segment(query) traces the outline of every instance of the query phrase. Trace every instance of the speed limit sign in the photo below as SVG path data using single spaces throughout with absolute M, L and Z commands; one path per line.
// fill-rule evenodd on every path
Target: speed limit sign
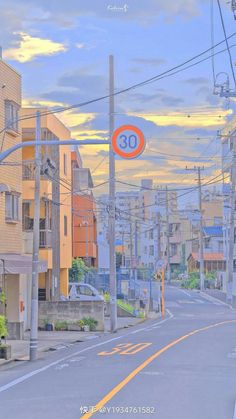
M 139 156 L 143 151 L 145 147 L 145 140 L 144 136 L 142 132 L 138 127 L 131 125 L 123 125 L 116 129 L 113 134 L 112 139 L 112 147 L 114 152 L 121 157 L 127 159 L 132 159 Z

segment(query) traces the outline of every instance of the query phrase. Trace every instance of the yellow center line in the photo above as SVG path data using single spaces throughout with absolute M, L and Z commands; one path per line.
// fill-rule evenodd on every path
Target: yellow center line
M 94 415 L 98 411 L 106 405 L 119 391 L 123 388 L 141 371 L 155 359 L 163 353 L 172 347 L 191 336 L 200 332 L 208 330 L 215 327 L 229 323 L 236 323 L 236 320 L 229 320 L 217 323 L 216 323 L 193 331 L 173 341 L 158 351 L 148 358 L 119 383 L 106 395 L 96 404 L 93 411 L 87 413 L 80 417 L 83 419 L 87 419 Z

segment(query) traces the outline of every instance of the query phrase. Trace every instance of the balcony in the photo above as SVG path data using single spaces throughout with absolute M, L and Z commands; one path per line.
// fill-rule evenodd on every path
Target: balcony
M 50 249 L 52 246 L 52 231 L 50 230 L 40 230 L 39 237 L 39 248 L 42 249 Z M 33 230 L 24 230 L 23 233 L 24 249 L 25 253 L 32 253 L 33 245 Z
M 24 160 L 23 162 L 22 175 L 22 179 L 25 180 L 34 180 L 35 178 L 35 161 L 33 160 Z M 45 180 L 49 180 L 47 176 L 44 173 L 42 169 L 41 170 L 41 178 Z

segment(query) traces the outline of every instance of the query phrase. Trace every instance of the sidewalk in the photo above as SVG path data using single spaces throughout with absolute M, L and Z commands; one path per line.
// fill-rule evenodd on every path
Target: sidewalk
M 205 292 L 204 293 L 221 301 L 227 304 L 226 297 L 226 293 L 224 291 L 216 289 L 207 289 L 203 291 Z M 236 296 L 233 296 L 232 308 L 236 308 Z
M 110 319 L 105 317 L 105 331 L 103 332 L 98 331 L 96 332 L 65 331 L 55 331 L 51 332 L 41 331 L 38 332 L 38 350 L 40 353 L 51 350 L 58 350 L 73 345 L 74 343 L 81 342 L 96 338 L 109 332 L 110 328 Z M 7 344 L 11 345 L 11 359 L 9 360 L 0 359 L 0 366 L 16 360 L 29 360 L 29 332 L 25 332 L 25 336 L 24 340 L 7 340 Z M 143 321 L 143 319 L 137 318 L 127 317 L 118 318 L 118 329 L 126 328 L 134 326 Z

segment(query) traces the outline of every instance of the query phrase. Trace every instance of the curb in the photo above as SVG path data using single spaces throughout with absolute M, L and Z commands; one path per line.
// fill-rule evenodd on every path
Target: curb
M 5 360 L 1 361 L 0 359 L 0 368 L 6 365 L 10 364 L 14 362 L 24 362 L 29 361 L 29 356 L 27 355 L 23 355 L 23 356 L 12 358 L 8 360 Z M 150 318 L 146 318 L 144 319 L 140 319 L 140 321 L 135 324 L 130 325 L 117 328 L 117 331 L 119 331 L 123 329 L 127 329 L 133 327 L 142 323 L 148 320 L 152 320 Z M 57 345 L 58 347 L 58 342 L 55 346 L 51 345 L 47 347 L 45 347 L 38 349 L 38 353 L 49 352 L 51 348 L 52 350 L 54 349 L 56 350 Z M 100 332 L 104 334 L 104 335 L 110 333 L 110 331 L 108 330 L 103 332 Z M 68 344 L 73 344 L 78 342 L 74 341 L 68 342 L 66 343 Z M 87 340 L 85 339 L 83 342 L 84 342 Z M 63 343 L 64 342 L 60 343 L 63 344 Z

